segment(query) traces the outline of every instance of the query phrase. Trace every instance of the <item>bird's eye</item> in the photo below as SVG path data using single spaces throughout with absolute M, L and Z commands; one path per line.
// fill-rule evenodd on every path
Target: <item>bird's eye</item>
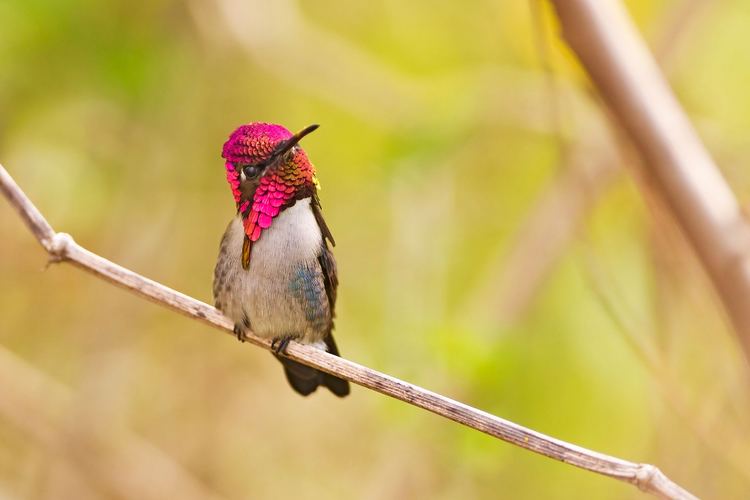
M 254 165 L 246 165 L 243 167 L 243 171 L 246 177 L 246 178 L 250 179 L 258 177 L 261 173 L 263 169 L 260 165 Z

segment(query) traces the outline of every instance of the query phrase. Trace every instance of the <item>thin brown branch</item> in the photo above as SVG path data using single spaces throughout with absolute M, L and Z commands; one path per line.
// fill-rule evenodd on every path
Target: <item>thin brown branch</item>
M 750 357 L 750 228 L 732 191 L 695 131 L 620 2 L 613 0 L 552 0 L 561 23 L 564 38 L 577 55 L 614 115 L 627 132 L 648 165 L 657 192 L 671 210 L 695 250 L 712 281 L 738 334 L 744 348 L 746 357 Z
M 642 490 L 664 498 L 677 499 L 691 499 L 695 497 L 670 480 L 656 466 L 631 462 L 586 449 L 545 435 L 417 386 L 306 345 L 291 342 L 286 356 L 304 364 L 338 376 L 362 386 L 408 403 L 512 444 L 568 464 L 636 485 Z M 67 233 L 55 233 L 41 214 L 15 183 L 5 169 L 0 165 L 0 187 L 5 195 L 27 224 L 54 261 L 66 261 L 110 282 L 179 313 L 201 321 L 232 335 L 232 323 L 213 307 L 132 272 L 81 247 Z M 269 349 L 270 343 L 249 333 L 248 338 L 250 343 Z

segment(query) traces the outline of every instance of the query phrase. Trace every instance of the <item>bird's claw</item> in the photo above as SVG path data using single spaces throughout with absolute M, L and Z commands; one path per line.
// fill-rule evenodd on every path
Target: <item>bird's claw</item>
M 243 328 L 239 325 L 235 325 L 233 329 L 233 331 L 236 337 L 239 341 L 244 343 L 247 339 L 247 336 L 244 328 Z
M 292 338 L 286 337 L 281 338 L 277 338 L 272 341 L 271 345 L 271 349 L 277 354 L 286 354 L 286 350 Z

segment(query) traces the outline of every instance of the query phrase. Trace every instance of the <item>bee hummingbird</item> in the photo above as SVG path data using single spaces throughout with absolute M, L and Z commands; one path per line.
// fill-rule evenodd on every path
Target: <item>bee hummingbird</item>
M 335 355 L 339 353 L 332 334 L 334 311 L 338 283 L 335 260 L 328 244 L 336 245 L 323 217 L 317 192 L 319 187 L 314 167 L 298 143 L 305 136 L 316 129 L 319 125 L 312 125 L 295 134 L 280 125 L 256 122 L 238 127 L 223 146 L 227 180 L 231 188 L 237 212 L 224 233 L 214 274 L 213 293 L 216 307 L 233 321 L 235 334 L 243 342 L 248 329 L 263 338 L 271 339 L 275 356 L 281 361 L 288 381 L 295 391 L 306 396 L 322 385 L 339 397 L 349 395 L 349 382 L 278 355 L 292 340 L 312 345 Z

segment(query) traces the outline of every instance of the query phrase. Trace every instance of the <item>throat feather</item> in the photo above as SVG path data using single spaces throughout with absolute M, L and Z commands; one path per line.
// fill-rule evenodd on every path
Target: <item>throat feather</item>
M 243 244 L 241 262 L 243 269 L 247 270 L 249 267 L 252 244 L 250 240 L 246 234 L 243 240 Z
M 301 170 L 293 165 L 286 168 L 282 167 L 275 171 L 262 177 L 253 195 L 252 203 L 248 204 L 249 211 L 244 220 L 245 233 L 252 243 L 261 237 L 262 233 L 270 227 L 274 219 L 284 210 L 294 205 L 297 200 L 312 196 L 315 192 L 315 185 L 312 179 L 311 171 Z

